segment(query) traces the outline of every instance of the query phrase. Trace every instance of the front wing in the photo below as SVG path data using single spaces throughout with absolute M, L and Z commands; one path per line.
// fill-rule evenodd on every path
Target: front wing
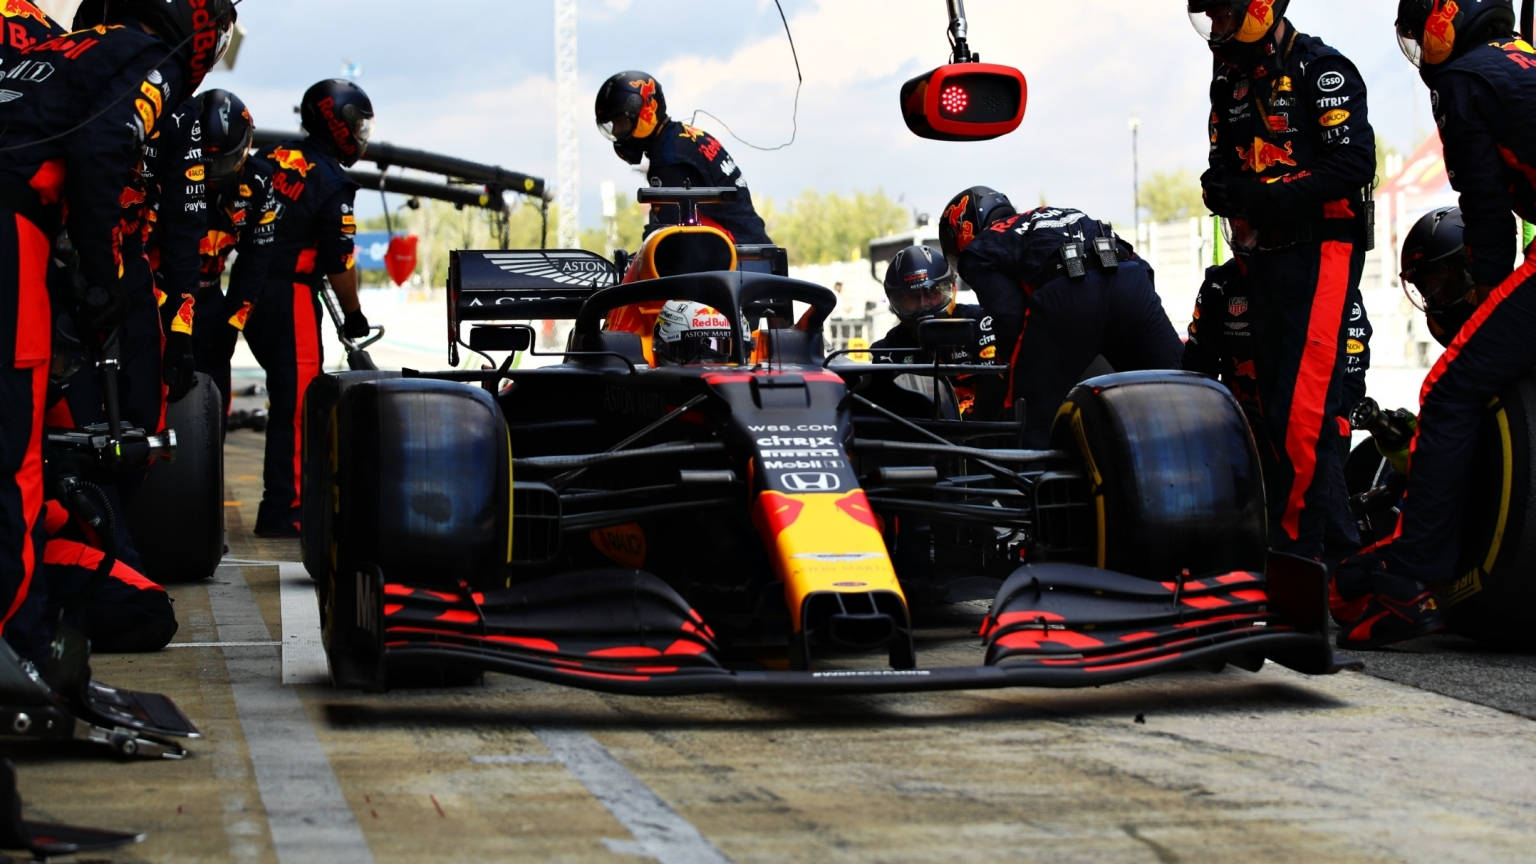
M 1256 672 L 1267 659 L 1306 674 L 1329 674 L 1357 664 L 1336 660 L 1327 637 L 1324 570 L 1314 562 L 1276 556 L 1265 574 L 1241 571 L 1162 584 L 1082 565 L 1046 564 L 1023 566 L 1002 586 L 980 630 L 982 662 L 974 667 L 793 669 L 729 668 L 710 625 L 665 583 L 644 571 L 604 570 L 569 573 L 503 589 L 408 585 L 391 582 L 376 568 L 358 571 L 354 591 L 332 591 L 325 638 L 336 685 L 381 690 L 397 666 L 490 670 L 584 688 L 628 694 L 668 695 L 732 691 L 805 691 L 863 693 L 1012 687 L 1072 687 L 1101 685 L 1173 670 L 1218 669 L 1229 664 Z

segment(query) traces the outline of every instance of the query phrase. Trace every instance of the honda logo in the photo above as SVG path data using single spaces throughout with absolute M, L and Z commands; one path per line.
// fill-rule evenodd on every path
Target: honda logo
M 812 492 L 837 492 L 841 487 L 840 479 L 835 474 L 823 472 L 817 473 L 790 473 L 783 475 L 782 482 L 787 489 L 793 492 L 807 493 Z

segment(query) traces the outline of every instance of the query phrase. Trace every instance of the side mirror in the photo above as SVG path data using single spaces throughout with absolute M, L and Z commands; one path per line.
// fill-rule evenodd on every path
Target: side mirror
M 478 351 L 524 351 L 529 349 L 533 341 L 533 330 L 525 325 L 478 325 L 471 328 L 469 336 L 469 348 Z
M 918 343 L 923 350 L 949 349 L 959 349 L 971 347 L 975 342 L 975 321 L 967 318 L 935 318 L 920 322 L 918 330 Z
M 910 80 L 902 86 L 900 97 L 904 119 L 909 129 L 918 136 L 938 140 L 985 140 L 1009 133 L 1019 126 L 1023 118 L 1027 101 L 1027 83 L 1022 72 L 1012 67 L 978 62 L 949 63 Z

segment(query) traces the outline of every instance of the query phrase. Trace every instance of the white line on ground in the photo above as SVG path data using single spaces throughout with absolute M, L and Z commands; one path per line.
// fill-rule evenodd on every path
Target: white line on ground
M 320 615 L 314 583 L 301 564 L 293 562 L 278 562 L 281 598 L 282 642 L 282 680 L 285 685 L 329 683 L 328 662 L 324 651 L 321 633 Z
M 243 566 L 274 566 L 279 569 L 280 607 L 282 626 L 282 680 L 285 685 L 329 683 L 328 661 L 325 657 L 320 627 L 320 616 L 313 582 L 301 562 L 272 561 L 226 558 L 221 563 Z
M 550 752 L 634 837 L 635 842 L 607 841 L 610 850 L 617 854 L 650 856 L 665 864 L 718 864 L 731 861 L 632 773 L 592 736 L 578 730 L 532 727 L 532 731 Z
M 165 646 L 167 649 L 180 648 L 226 648 L 249 647 L 274 647 L 282 644 L 276 641 L 265 640 L 258 641 L 226 642 L 222 641 L 212 642 L 173 642 Z
M 235 700 L 235 705 L 268 822 L 275 854 L 278 862 L 372 862 L 372 854 L 296 692 L 281 684 L 278 652 L 226 651 L 224 658 Z M 207 586 L 210 604 L 220 640 L 235 643 L 271 640 L 240 567 L 221 567 L 217 578 Z
M 493 765 L 553 763 L 559 761 L 555 756 L 546 754 L 530 754 L 528 755 L 479 755 L 470 757 L 471 763 Z

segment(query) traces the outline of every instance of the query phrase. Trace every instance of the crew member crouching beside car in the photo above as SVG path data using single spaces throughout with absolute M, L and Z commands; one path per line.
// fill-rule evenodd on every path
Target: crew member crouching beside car
M 980 305 L 957 304 L 955 298 L 955 274 L 942 252 L 927 246 L 913 245 L 899 251 L 888 266 L 883 282 L 886 296 L 899 323 L 871 346 L 874 361 L 889 363 L 934 363 L 960 365 L 998 365 L 999 375 L 961 375 L 954 379 L 961 417 L 968 419 L 995 419 L 1001 414 L 1004 391 L 1003 365 L 997 361 L 997 338 L 993 328 L 993 319 Z M 975 322 L 973 344 L 935 352 L 920 349 L 919 330 L 922 322 L 936 318 L 968 319 Z

